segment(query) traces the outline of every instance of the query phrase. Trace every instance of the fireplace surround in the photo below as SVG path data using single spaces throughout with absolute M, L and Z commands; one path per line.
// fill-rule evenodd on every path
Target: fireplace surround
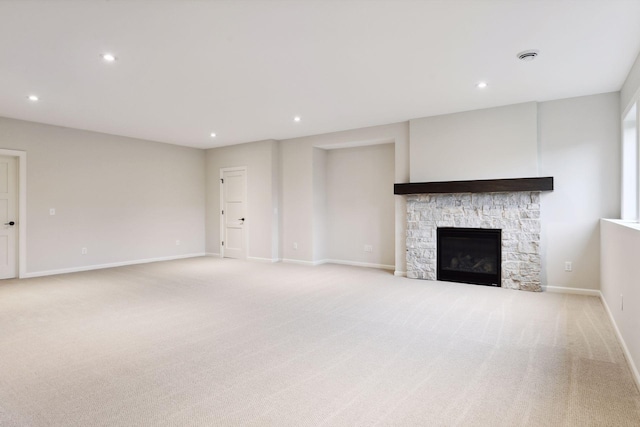
M 541 269 L 540 246 L 540 192 L 554 189 L 554 177 L 526 178 L 494 179 L 484 180 L 408 183 L 395 183 L 394 194 L 406 196 L 407 216 L 407 236 L 406 243 L 407 277 L 431 280 L 437 280 L 437 228 L 456 227 L 501 230 L 501 251 L 500 285 L 505 288 L 535 291 L 541 291 L 540 273 Z
M 501 230 L 501 254 L 500 285 L 505 288 L 535 291 L 541 291 L 540 274 L 541 270 L 540 247 L 540 192 L 554 189 L 554 177 L 533 177 L 527 178 L 490 179 L 485 180 L 395 183 L 394 194 L 406 196 L 407 216 L 407 236 L 406 243 L 407 277 L 431 280 L 437 280 L 437 228 L 457 227 Z
M 437 227 L 455 227 L 489 229 L 500 229 L 502 234 L 501 251 L 501 275 L 500 286 L 507 288 L 534 291 L 541 291 L 540 274 L 541 270 L 540 247 L 540 191 L 515 191 L 517 192 L 483 193 L 421 194 L 407 196 L 407 277 L 431 280 L 437 280 Z
M 407 277 L 419 279 L 437 280 L 436 257 L 437 241 L 437 227 L 489 228 L 502 230 L 502 256 L 501 287 L 533 291 L 541 291 L 540 280 L 540 191 L 530 192 L 484 193 L 424 194 L 407 196 Z

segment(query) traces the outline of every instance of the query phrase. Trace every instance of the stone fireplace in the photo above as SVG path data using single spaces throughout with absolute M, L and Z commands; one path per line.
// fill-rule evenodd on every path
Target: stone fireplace
M 499 250 L 500 266 L 493 283 L 488 279 L 484 282 L 470 281 L 474 283 L 496 285 L 511 289 L 541 291 L 540 225 L 540 192 L 553 190 L 553 177 L 535 178 L 395 184 L 394 194 L 406 195 L 407 213 L 407 278 L 438 280 L 438 229 L 466 229 L 493 230 L 500 233 L 500 245 Z M 479 258 L 472 263 L 475 270 L 488 269 L 493 262 Z M 453 260 L 457 256 L 448 255 L 447 263 L 460 263 L 461 259 Z M 473 259 L 474 248 L 467 252 Z M 447 277 L 441 280 L 453 280 Z
M 437 227 L 443 227 L 497 229 L 502 231 L 502 241 L 501 286 L 512 289 L 540 291 L 540 255 L 539 251 L 540 235 L 540 192 L 505 192 L 501 193 L 468 193 L 407 195 L 407 277 L 431 280 L 437 280 L 436 269 Z

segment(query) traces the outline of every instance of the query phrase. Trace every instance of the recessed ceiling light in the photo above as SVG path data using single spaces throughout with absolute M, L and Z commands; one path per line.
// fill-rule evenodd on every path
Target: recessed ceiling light
M 539 55 L 539 51 L 537 50 L 530 49 L 530 50 L 523 51 L 517 54 L 518 59 L 522 60 L 527 62 L 532 61 Z
M 212 133 L 214 132 L 210 133 L 210 137 L 215 138 L 216 137 L 216 133 Z
M 293 120 L 296 122 L 300 122 L 301 120 L 300 116 L 295 116 Z
M 487 87 L 489 85 L 485 82 L 478 82 L 476 85 L 477 88 L 479 89 L 483 89 Z
M 30 95 L 29 94 L 28 99 L 31 101 L 35 102 L 39 100 L 39 97 L 36 95 Z
M 113 62 L 117 59 L 113 54 L 109 53 L 105 53 L 100 56 L 107 62 Z

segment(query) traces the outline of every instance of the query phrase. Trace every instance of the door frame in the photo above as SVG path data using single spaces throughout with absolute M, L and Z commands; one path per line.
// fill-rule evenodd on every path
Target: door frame
M 224 258 L 224 247 L 222 243 L 226 238 L 225 231 L 225 224 L 224 217 L 222 213 L 224 204 L 224 190 L 222 181 L 224 172 L 240 171 L 244 171 L 245 179 L 244 197 L 245 217 L 247 217 L 248 206 L 247 183 L 248 179 L 246 166 L 238 166 L 234 167 L 224 167 L 220 168 L 219 194 L 220 198 L 219 205 L 219 215 L 220 231 L 219 248 L 220 258 Z M 245 250 L 245 259 L 248 258 L 248 221 L 245 219 L 243 229 L 243 243 Z
M 18 197 L 17 203 L 18 213 L 18 232 L 16 238 L 16 250 L 17 274 L 17 278 L 22 278 L 26 276 L 27 242 L 26 238 L 27 222 L 27 215 L 26 211 L 27 203 L 27 193 L 26 189 L 27 179 L 27 152 L 18 150 L 4 149 L 0 148 L 0 155 L 9 157 L 13 157 L 17 159 L 18 178 L 17 183 L 18 189 L 17 193 Z

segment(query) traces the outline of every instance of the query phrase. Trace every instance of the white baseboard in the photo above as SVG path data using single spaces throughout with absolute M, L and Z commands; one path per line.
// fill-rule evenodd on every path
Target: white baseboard
M 617 325 L 614 317 L 608 305 L 606 300 L 602 294 L 600 294 L 601 300 L 610 319 L 613 326 L 618 339 L 623 349 L 624 355 L 636 384 L 636 386 L 640 392 L 640 373 L 631 355 L 624 339 Z
M 335 264 L 355 266 L 359 267 L 374 268 L 388 270 L 394 270 L 396 266 L 392 265 L 388 265 L 372 263 L 360 262 L 330 259 L 326 259 L 321 262 L 326 263 Z
M 313 266 L 319 265 L 325 262 L 320 261 L 314 261 L 316 262 L 301 260 L 289 259 L 283 258 L 282 261 L 283 263 L 287 263 L 300 265 Z
M 245 258 L 249 261 L 253 261 L 264 262 L 273 263 L 278 262 L 281 260 L 277 258 L 272 259 L 259 257 L 254 257 L 248 256 Z M 204 255 L 210 257 L 221 258 L 221 257 L 220 253 L 214 253 L 208 252 Z
M 282 262 L 287 263 L 297 264 L 301 265 L 314 266 L 325 264 L 334 264 L 347 265 L 359 267 L 374 268 L 389 270 L 394 270 L 396 266 L 389 265 L 370 263 L 343 260 L 327 259 L 315 261 L 308 261 L 289 259 L 282 259 Z
M 542 286 L 542 290 L 545 292 L 555 293 L 559 293 L 574 294 L 592 296 L 601 297 L 601 294 L 599 290 L 588 289 L 582 288 L 560 287 L 556 286 Z
M 102 269 L 148 263 L 181 259 L 199 257 L 205 256 L 205 253 L 198 253 L 194 254 L 171 256 L 154 258 L 120 262 L 85 266 L 36 272 L 29 272 L 24 275 L 23 278 L 31 278 L 70 273 Z
M 252 261 L 262 262 L 271 263 L 275 263 L 281 261 L 277 258 L 272 259 L 268 258 L 254 257 L 249 257 L 248 255 L 247 260 Z
M 394 276 L 405 277 L 407 276 L 407 272 L 405 271 L 401 271 L 395 270 L 394 272 Z

